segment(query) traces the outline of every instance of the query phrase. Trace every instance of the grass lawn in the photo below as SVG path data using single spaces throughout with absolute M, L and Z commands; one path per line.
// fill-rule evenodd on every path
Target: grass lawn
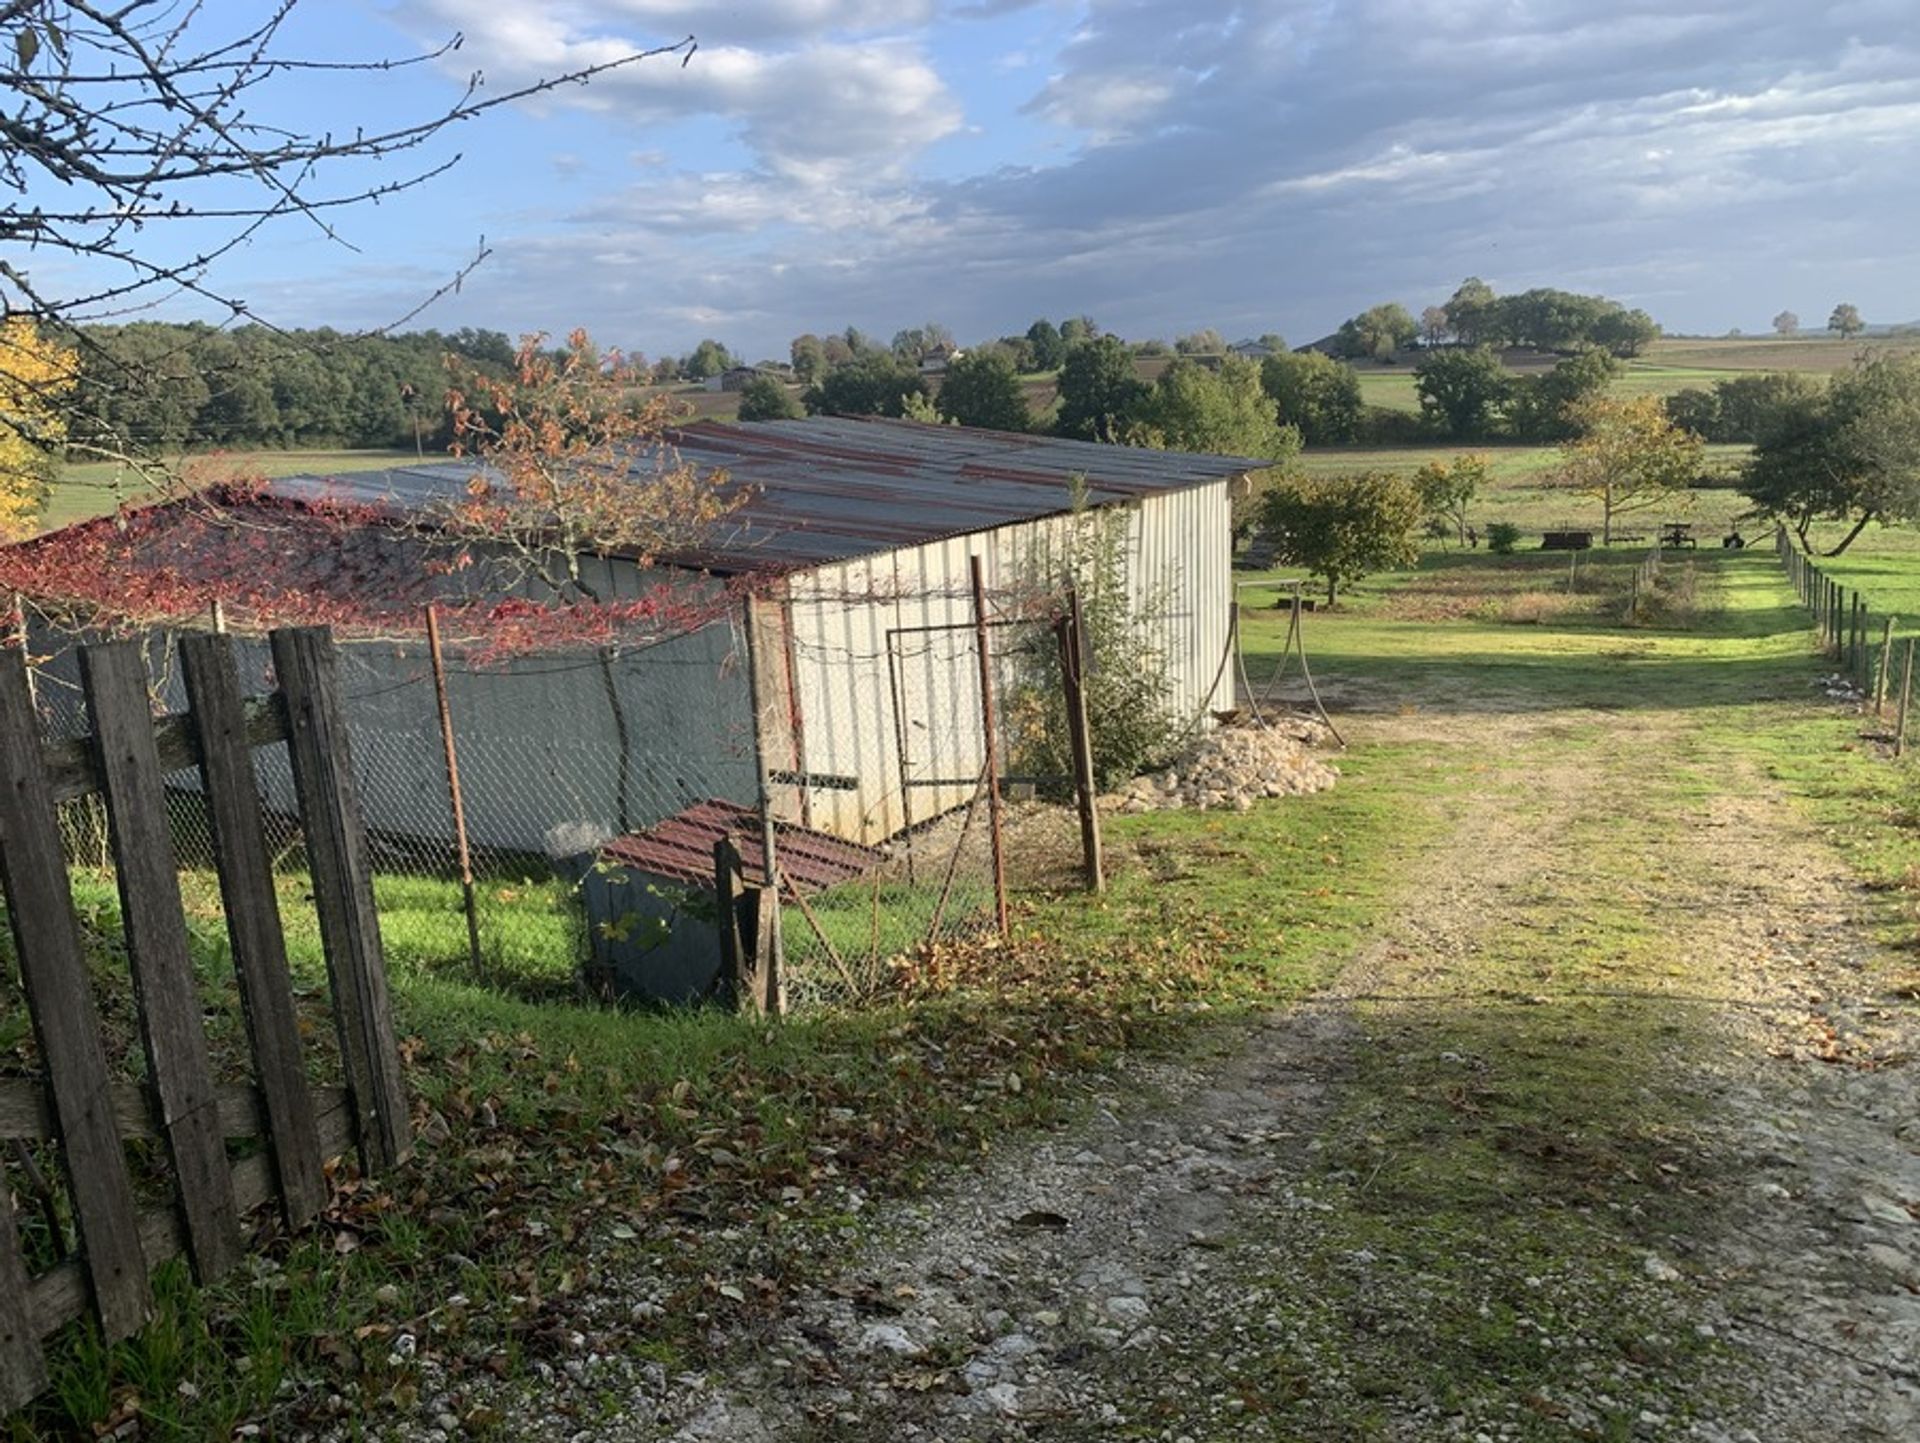
M 218 452 L 167 458 L 183 478 L 196 486 L 224 480 L 373 470 L 407 464 L 419 458 L 412 451 L 298 450 Z M 140 476 L 116 462 L 69 463 L 54 486 L 41 519 L 43 529 L 50 530 L 111 511 L 148 493 Z
M 1595 866 L 1591 883 L 1485 954 L 1483 999 L 1436 1013 L 1406 1047 L 1412 1074 L 1375 1056 L 1354 1078 L 1329 1166 L 1379 1184 L 1340 1226 L 1347 1249 L 1407 1238 L 1430 1275 L 1467 1289 L 1474 1268 L 1546 1272 L 1515 1229 L 1561 1261 L 1638 1270 L 1637 1233 L 1590 1208 L 1586 1163 L 1602 1148 L 1636 1179 L 1660 1179 L 1687 1104 L 1659 1088 L 1651 1064 L 1692 1035 L 1650 1026 L 1629 1004 L 1591 1001 L 1574 1010 L 1511 1005 L 1514 991 L 1544 992 L 1534 938 L 1567 937 L 1572 980 L 1666 975 L 1672 949 L 1637 902 L 1642 838 L 1666 836 L 1736 760 L 1791 785 L 1814 814 L 1854 831 L 1863 870 L 1890 879 L 1920 875 L 1910 774 L 1862 751 L 1849 724 L 1810 699 L 1809 630 L 1770 553 L 1705 551 L 1670 563 L 1651 614 L 1629 626 L 1623 612 L 1638 549 L 1585 555 L 1429 551 L 1420 568 L 1364 581 L 1341 608 L 1308 623 L 1314 670 L 1337 711 L 1421 720 L 1342 755 L 1339 787 L 1243 812 L 1114 817 L 1107 834 L 1116 872 L 1106 896 L 1023 897 L 1012 944 L 955 943 L 901 968 L 886 999 L 862 1011 L 824 1009 L 775 1027 L 712 1011 L 602 1010 L 474 986 L 437 953 L 458 936 L 455 887 L 382 880 L 394 999 L 422 1124 L 421 1156 L 395 1179 L 343 1195 L 325 1230 L 274 1245 L 268 1267 L 200 1291 L 169 1269 L 156 1322 L 134 1342 L 104 1350 L 80 1328 L 65 1339 L 50 1400 L 12 1428 L 15 1442 L 85 1432 L 132 1409 L 152 1436 L 216 1437 L 261 1419 L 290 1437 L 336 1392 L 371 1433 L 412 1415 L 422 1383 L 420 1362 L 391 1348 L 403 1330 L 449 1365 L 518 1377 L 544 1357 L 575 1300 L 614 1276 L 661 1304 L 657 1317 L 619 1326 L 620 1342 L 676 1369 L 699 1366 L 714 1327 L 753 1326 L 843 1253 L 861 1198 L 913 1192 L 1015 1129 L 1067 1117 L 1086 1094 L 1084 1080 L 1125 1051 L 1199 1045 L 1218 1028 L 1280 1008 L 1326 984 L 1415 893 L 1476 799 L 1495 795 L 1531 825 L 1570 825 Z M 114 898 L 96 878 L 80 899 L 111 1026 L 128 1027 Z M 1565 819 L 1542 814 L 1530 769 L 1599 767 L 1623 809 Z M 1447 1051 L 1501 1052 L 1503 1092 L 1462 1113 L 1439 1083 Z M 210 919 L 194 933 L 209 1011 L 238 1026 L 225 942 Z M 10 965 L 0 965 L 0 1075 L 27 1070 L 32 1050 Z M 1277 663 L 1285 620 L 1251 587 L 1243 634 L 1256 681 Z M 1517 451 L 1480 514 L 1549 515 Z M 319 965 L 296 882 L 285 899 L 303 993 L 317 1003 Z M 1581 1150 L 1501 1150 L 1519 1124 L 1582 1130 Z M 1545 717 L 1519 750 L 1489 744 L 1479 717 Z M 826 908 L 833 936 L 858 935 L 860 897 Z M 1910 892 L 1888 889 L 1886 926 L 1911 929 Z M 1512 1240 L 1493 1264 L 1462 1239 Z

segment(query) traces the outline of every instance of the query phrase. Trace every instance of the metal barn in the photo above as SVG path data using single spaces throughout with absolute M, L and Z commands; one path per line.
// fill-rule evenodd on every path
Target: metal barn
M 603 596 L 641 596 L 664 581 L 714 599 L 713 620 L 620 656 L 533 656 L 495 667 L 453 669 L 450 704 L 458 718 L 468 824 L 476 846 L 552 852 L 557 830 L 588 847 L 711 799 L 751 805 L 762 770 L 782 779 L 773 797 L 782 816 L 857 843 L 875 844 L 968 798 L 982 761 L 971 637 L 970 556 L 981 558 L 987 591 L 1000 600 L 1054 585 L 1075 519 L 1097 514 L 1124 531 L 1124 568 L 1130 595 L 1158 612 L 1176 710 L 1199 723 L 1231 696 L 1230 491 L 1263 462 L 882 420 L 816 418 L 748 425 L 692 424 L 669 437 L 684 462 L 724 470 L 743 503 L 712 547 L 644 569 L 625 559 L 596 560 Z M 346 683 L 357 761 L 377 772 L 362 798 L 376 832 L 446 837 L 452 829 L 421 644 L 405 638 L 349 647 Z M 353 475 L 291 477 L 267 482 L 249 503 L 294 510 L 320 503 L 351 506 L 373 532 L 389 521 L 416 525 L 463 492 L 475 463 L 450 460 Z M 346 566 L 306 549 L 288 561 L 319 572 L 334 564 L 344 585 L 396 588 L 396 613 L 428 593 L 459 594 L 458 577 L 421 577 L 402 551 Z M 191 569 L 195 552 L 154 543 L 154 564 Z M 99 521 L 24 543 L 46 547 Z

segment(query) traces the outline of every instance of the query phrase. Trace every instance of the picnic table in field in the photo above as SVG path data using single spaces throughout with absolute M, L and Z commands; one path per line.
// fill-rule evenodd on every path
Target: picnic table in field
M 1672 548 L 1697 548 L 1697 539 L 1694 535 L 1692 523 L 1678 522 L 1665 522 L 1661 529 L 1661 546 Z
M 1542 550 L 1589 550 L 1593 544 L 1593 532 L 1589 529 L 1562 528 L 1544 531 L 1542 537 Z

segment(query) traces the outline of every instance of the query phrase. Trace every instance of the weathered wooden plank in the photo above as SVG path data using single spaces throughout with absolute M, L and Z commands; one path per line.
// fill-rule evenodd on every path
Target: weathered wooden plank
M 19 965 L 43 1065 L 56 1097 L 57 1128 L 90 1283 L 105 1336 L 114 1342 L 130 1335 L 145 1322 L 151 1300 L 145 1261 L 140 1251 L 134 1198 L 110 1098 L 99 1020 L 88 982 L 22 653 L 0 650 L 0 874 Z
M 0 1174 L 0 1418 L 31 1401 L 46 1386 L 47 1376 L 38 1334 L 33 1326 L 25 1264 L 20 1252 L 13 1208 L 4 1179 Z
M 0 1139 L 42 1140 L 56 1137 L 54 1105 L 49 1089 L 38 1083 L 24 1080 L 0 1080 Z M 221 1133 L 228 1139 L 265 1138 L 269 1133 L 269 1117 L 258 1089 L 242 1084 L 216 1087 Z M 110 1084 L 106 1093 L 109 1109 L 122 1138 L 158 1140 L 162 1135 L 148 1090 L 138 1084 Z M 315 1089 L 311 1096 L 326 1097 L 339 1089 Z
M 228 636 L 203 634 L 181 638 L 179 651 L 195 729 L 226 919 L 257 1081 L 265 1103 L 286 1220 L 295 1229 L 310 1221 L 324 1205 L 326 1194 L 277 897 L 237 673 Z
M 79 1264 L 69 1260 L 34 1279 L 29 1290 L 34 1328 L 43 1339 L 85 1311 L 87 1303 L 86 1283 Z M 155 1266 L 185 1251 L 186 1237 L 177 1208 L 152 1208 L 139 1213 L 135 1226 L 143 1250 Z M 331 1089 L 316 1095 L 318 1135 L 324 1156 L 339 1156 L 353 1145 L 352 1107 L 345 1089 Z M 243 1215 L 271 1200 L 277 1189 L 276 1170 L 270 1157 L 263 1153 L 236 1162 L 232 1168 L 236 1203 Z
M 371 1173 L 391 1167 L 412 1154 L 411 1125 L 392 1020 L 363 822 L 358 804 L 347 728 L 339 702 L 333 641 L 325 628 L 281 629 L 270 634 L 275 667 L 286 709 L 289 747 L 344 1064 L 355 1105 L 362 1161 Z
M 190 1243 L 189 1258 L 200 1281 L 215 1279 L 240 1260 L 241 1250 L 230 1174 L 206 1042 L 202 1006 L 194 973 L 149 698 L 144 654 L 135 642 L 120 642 L 83 647 L 79 653 L 82 684 L 94 727 L 98 765 L 107 812 L 123 926 L 143 1044 Z
M 47 741 L 41 746 L 53 802 L 63 803 L 99 791 L 101 783 L 91 741 L 84 737 Z M 155 737 L 163 772 L 173 772 L 193 765 L 197 759 L 194 730 L 187 717 L 171 717 L 155 722 Z M 285 739 L 284 715 L 276 697 L 249 700 L 245 705 L 247 742 L 251 746 L 264 746 Z

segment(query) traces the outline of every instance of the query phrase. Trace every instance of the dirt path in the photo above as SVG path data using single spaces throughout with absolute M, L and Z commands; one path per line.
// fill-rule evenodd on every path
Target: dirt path
M 837 1288 L 805 1299 L 770 1336 L 743 1342 L 728 1375 L 684 1380 L 586 1436 L 686 1439 L 1517 1438 L 1891 1439 L 1920 1437 L 1920 1115 L 1905 1022 L 1876 999 L 1852 882 L 1780 795 L 1733 760 L 1692 756 L 1697 786 L 1638 788 L 1640 757 L 1689 757 L 1687 718 L 1534 713 L 1449 719 L 1373 716 L 1357 723 L 1363 741 L 1423 740 L 1459 764 L 1492 753 L 1507 765 L 1463 793 L 1448 836 L 1406 882 L 1406 905 L 1325 996 L 1226 1039 L 1217 1057 L 1117 1078 L 1087 1123 L 1015 1148 L 930 1202 L 888 1212 Z M 1596 898 L 1612 898 L 1613 930 L 1593 931 Z M 1565 1061 L 1594 1068 L 1561 1086 Z

